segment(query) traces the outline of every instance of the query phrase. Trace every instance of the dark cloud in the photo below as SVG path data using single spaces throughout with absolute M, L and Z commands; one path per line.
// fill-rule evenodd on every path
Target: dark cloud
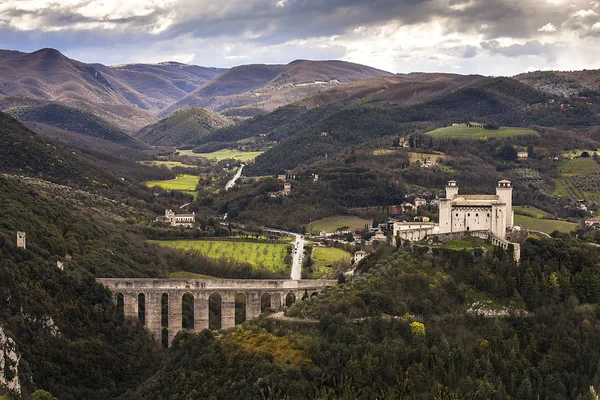
M 497 40 L 492 40 L 490 41 L 482 42 L 481 47 L 486 50 L 490 51 L 492 53 L 500 54 L 509 57 L 534 56 L 543 56 L 554 61 L 557 48 L 555 45 L 543 44 L 536 40 L 527 41 L 523 44 L 515 44 L 507 46 L 502 46 Z

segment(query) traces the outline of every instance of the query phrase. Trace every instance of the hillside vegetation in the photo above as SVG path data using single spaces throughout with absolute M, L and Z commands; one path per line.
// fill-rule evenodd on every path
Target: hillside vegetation
M 160 146 L 179 146 L 185 143 L 194 142 L 207 135 L 210 131 L 228 126 L 232 124 L 230 120 L 220 114 L 201 108 L 190 109 L 178 111 L 152 125 L 145 127 L 136 134 L 138 138 L 148 144 Z
M 53 103 L 37 106 L 8 108 L 5 112 L 24 122 L 34 122 L 93 137 L 136 148 L 143 148 L 143 144 L 136 140 L 120 129 L 99 117 L 91 113 L 74 108 Z

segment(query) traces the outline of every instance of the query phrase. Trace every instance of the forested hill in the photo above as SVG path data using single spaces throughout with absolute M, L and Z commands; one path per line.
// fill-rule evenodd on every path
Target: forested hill
M 41 105 L 29 106 L 23 106 L 8 108 L 5 112 L 24 122 L 35 122 L 88 136 L 102 139 L 137 149 L 145 148 L 144 144 L 134 138 L 116 126 L 100 117 L 92 113 L 74 108 L 55 103 L 46 103 Z
M 509 78 L 487 78 L 473 85 L 466 86 L 423 102 L 406 105 L 380 100 L 357 99 L 332 113 L 310 119 L 310 125 L 299 126 L 300 130 L 283 140 L 279 145 L 259 156 L 249 172 L 257 175 L 274 173 L 282 169 L 291 169 L 301 164 L 309 164 L 341 151 L 345 148 L 367 142 L 381 137 L 404 136 L 414 133 L 425 132 L 436 127 L 467 121 L 493 122 L 505 126 L 517 126 L 526 127 L 534 125 L 552 127 L 587 128 L 599 122 L 597 105 L 577 99 L 555 98 Z M 545 103 L 549 98 L 554 102 L 542 107 L 531 107 L 532 104 Z M 313 115 L 319 111 L 310 110 Z M 287 130 L 287 135 L 295 130 Z
M 209 332 L 178 335 L 163 368 L 126 399 L 184 399 L 191 392 L 200 398 L 327 399 L 567 399 L 591 399 L 590 386 L 598 387 L 600 371 L 600 323 L 597 312 L 600 295 L 600 274 L 596 265 L 600 250 L 566 237 L 556 239 L 530 240 L 524 245 L 522 263 L 516 266 L 505 253 L 493 253 L 488 257 L 479 252 L 434 250 L 433 254 L 383 248 L 358 264 L 359 275 L 351 282 L 332 288 L 318 298 L 307 299 L 287 312 L 290 317 L 317 318 L 317 324 L 260 319 L 216 338 Z M 477 316 L 472 310 L 508 314 L 492 317 Z M 174 376 L 195 376 L 199 379 L 172 380 Z
M 136 137 L 145 142 L 152 145 L 174 146 L 178 146 L 184 143 L 193 142 L 205 136 L 211 131 L 228 126 L 232 124 L 230 120 L 222 115 L 206 109 L 198 108 L 189 109 L 178 111 L 154 124 L 145 127 L 137 133 Z
M 86 161 L 67 149 L 60 147 L 29 130 L 14 118 L 0 111 L 0 154 L 0 172 L 32 176 L 60 183 L 69 184 L 77 187 L 92 188 L 92 187 L 121 185 L 116 177 L 104 170 Z

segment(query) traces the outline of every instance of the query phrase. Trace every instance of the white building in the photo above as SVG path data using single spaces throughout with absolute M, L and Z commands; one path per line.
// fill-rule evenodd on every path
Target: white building
M 471 231 L 489 231 L 498 238 L 506 239 L 506 230 L 513 228 L 514 215 L 512 209 L 512 186 L 510 181 L 502 180 L 498 182 L 495 195 L 466 195 L 460 194 L 456 181 L 451 180 L 446 187 L 446 198 L 440 200 L 439 213 L 439 233 L 445 233 Z
M 190 228 L 195 226 L 195 213 L 189 214 L 175 214 L 170 208 L 165 210 L 164 222 L 173 226 L 177 226 L 186 227 Z
M 355 252 L 353 257 L 354 261 L 355 265 L 368 255 L 368 253 L 362 250 L 358 250 L 360 251 Z

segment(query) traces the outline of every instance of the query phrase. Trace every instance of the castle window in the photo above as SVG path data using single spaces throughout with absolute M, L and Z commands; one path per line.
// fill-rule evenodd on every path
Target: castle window
M 456 213 L 456 217 L 460 216 L 458 215 L 460 214 Z
M 491 216 L 489 215 L 491 214 L 487 213 L 487 217 Z
M 475 216 L 478 217 L 478 213 L 476 213 Z
M 470 213 L 468 213 L 467 216 L 470 217 Z

